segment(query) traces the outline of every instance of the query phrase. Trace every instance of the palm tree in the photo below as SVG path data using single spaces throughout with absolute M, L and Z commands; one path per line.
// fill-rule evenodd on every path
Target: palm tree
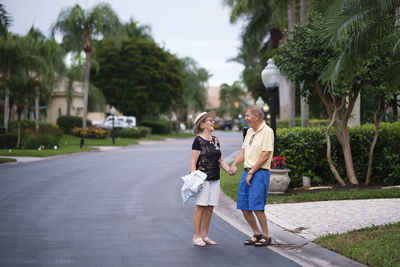
M 220 106 L 218 112 L 221 117 L 227 114 L 233 119 L 235 118 L 245 110 L 247 104 L 244 99 L 246 93 L 243 87 L 241 82 L 235 81 L 231 86 L 225 83 L 221 85 L 221 88 L 219 97 L 220 101 Z
M 0 76 L 3 81 L 5 94 L 4 95 L 4 127 L 6 132 L 8 132 L 8 124 L 10 112 L 10 88 L 8 82 L 12 74 L 22 73 L 23 61 L 23 57 L 24 51 L 21 46 L 21 39 L 20 37 L 9 34 L 8 39 L 0 37 Z
M 0 34 L 1 36 L 6 37 L 7 35 L 9 26 L 11 25 L 12 19 L 8 14 L 3 4 L 1 2 L 0 5 Z
M 91 61 L 92 41 L 96 36 L 103 35 L 103 36 L 110 35 L 117 32 L 120 24 L 117 16 L 109 4 L 104 3 L 100 3 L 87 12 L 78 5 L 63 9 L 59 15 L 56 22 L 52 27 L 52 33 L 60 32 L 63 36 L 63 44 L 68 51 L 74 51 L 79 53 L 83 50 L 86 57 L 85 67 L 84 92 L 84 106 L 82 127 L 86 128 L 87 124 L 88 98 Z
M 207 102 L 207 91 L 206 89 L 208 80 L 211 76 L 207 70 L 199 67 L 197 62 L 193 59 L 189 57 L 181 59 L 184 66 L 185 77 L 187 89 L 187 93 L 185 97 L 185 103 L 187 103 L 187 113 L 192 114 L 205 109 Z
M 141 38 L 149 40 L 153 40 L 153 38 L 151 34 L 151 27 L 148 25 L 140 25 L 138 21 L 135 21 L 132 17 L 129 22 L 123 24 L 121 28 L 122 32 L 122 36 L 125 36 L 129 38 Z
M 398 20 L 400 0 L 367 0 L 363 1 L 353 0 L 338 0 L 328 9 L 327 16 L 327 25 L 323 31 L 321 40 L 326 44 L 335 47 L 342 45 L 344 47 L 339 54 L 329 65 L 321 76 L 324 82 L 331 81 L 332 85 L 337 84 L 339 75 L 346 78 L 351 78 L 354 74 L 354 68 L 360 66 L 369 52 L 370 44 L 376 43 L 378 40 L 389 37 L 393 40 L 390 48 L 398 56 L 400 44 L 400 35 L 398 29 Z M 393 76 L 398 78 L 398 75 Z
M 55 73 L 62 74 L 64 71 L 65 65 L 63 61 L 64 54 L 60 47 L 55 40 L 49 40 L 38 30 L 32 27 L 25 38 L 27 43 L 25 47 L 25 51 L 29 51 L 31 59 L 25 68 L 29 68 L 37 82 L 41 82 L 43 86 L 40 87 L 48 92 L 41 90 L 39 86 L 35 86 L 35 118 L 36 130 L 39 130 L 39 100 L 41 95 L 47 95 L 55 85 L 56 77 L 60 77 L 60 75 L 56 76 Z
M 27 73 L 20 75 L 12 75 L 7 82 L 10 89 L 10 98 L 14 104 L 17 108 L 18 124 L 18 131 L 17 148 L 19 148 L 21 143 L 21 116 L 22 112 L 29 102 L 34 96 L 34 88 L 39 86 L 37 81 Z

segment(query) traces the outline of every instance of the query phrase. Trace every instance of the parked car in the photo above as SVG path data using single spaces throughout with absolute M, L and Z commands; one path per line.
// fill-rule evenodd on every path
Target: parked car
M 108 115 L 104 122 L 100 122 L 92 123 L 103 129 L 112 129 L 112 124 L 114 118 L 114 128 L 132 128 L 136 127 L 136 118 L 133 116 L 116 116 Z
M 225 119 L 227 120 L 221 120 L 218 125 L 218 129 L 225 130 L 231 130 L 232 128 L 232 122 L 233 121 L 229 120 Z
M 99 124 L 96 124 L 99 128 L 104 129 L 112 129 L 113 125 L 112 119 Z M 116 129 L 127 128 L 129 127 L 127 123 L 125 122 L 116 120 L 115 122 L 114 120 L 114 128 Z

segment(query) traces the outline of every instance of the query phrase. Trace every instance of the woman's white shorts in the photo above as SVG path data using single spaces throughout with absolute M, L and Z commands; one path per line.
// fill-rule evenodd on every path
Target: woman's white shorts
M 220 180 L 215 180 L 217 181 L 205 181 L 202 189 L 197 195 L 196 205 L 203 206 L 218 206 L 219 201 L 220 189 Z

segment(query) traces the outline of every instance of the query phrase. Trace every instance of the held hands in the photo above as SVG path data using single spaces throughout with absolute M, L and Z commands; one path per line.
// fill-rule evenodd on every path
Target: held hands
M 237 167 L 236 166 L 232 164 L 233 165 L 229 168 L 228 172 L 230 176 L 233 176 L 237 171 Z

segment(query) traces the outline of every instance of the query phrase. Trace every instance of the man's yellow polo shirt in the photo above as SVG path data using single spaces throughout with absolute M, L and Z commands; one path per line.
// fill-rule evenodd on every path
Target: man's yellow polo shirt
M 260 156 L 263 151 L 269 151 L 271 152 L 268 159 L 260 168 L 266 169 L 270 169 L 271 162 L 273 154 L 274 142 L 274 134 L 272 129 L 263 122 L 259 127 L 255 133 L 253 128 L 249 128 L 246 135 L 245 139 L 242 145 L 242 150 L 243 148 L 245 153 L 244 156 L 244 167 L 249 168 L 253 167 L 258 160 Z

